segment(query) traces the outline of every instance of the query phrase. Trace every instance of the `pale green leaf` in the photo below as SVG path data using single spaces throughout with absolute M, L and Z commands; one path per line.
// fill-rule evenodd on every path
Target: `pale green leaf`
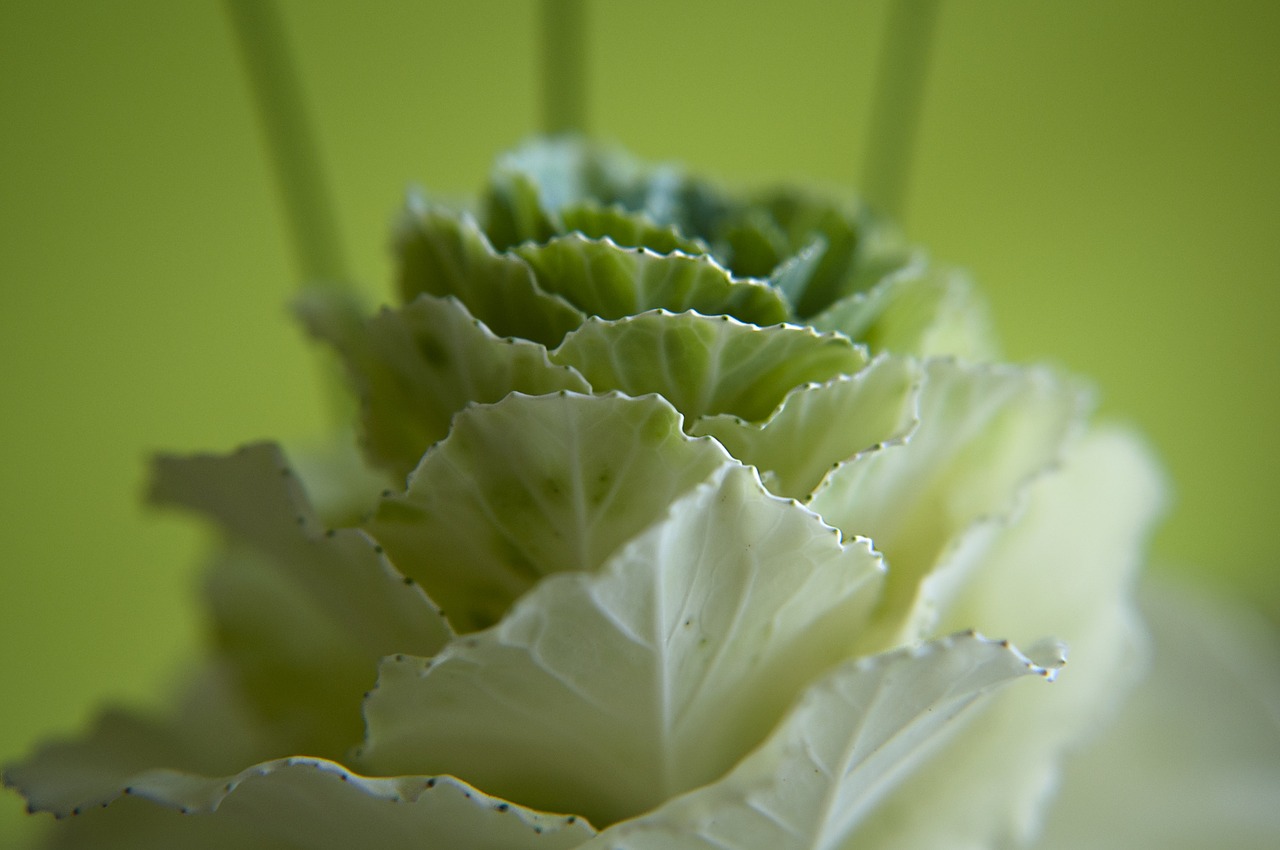
M 483 793 L 451 777 L 404 776 L 380 779 L 361 776 L 330 760 L 292 757 L 258 764 L 234 775 L 212 778 L 160 768 L 145 771 L 83 797 L 78 806 L 85 822 L 78 832 L 96 848 L 108 846 L 94 839 L 96 823 L 110 836 L 117 804 L 125 810 L 121 816 L 144 828 L 127 847 L 229 847 L 263 850 L 285 847 L 304 847 L 310 850 L 351 850 L 370 846 L 386 850 L 420 850 L 425 844 L 457 850 L 572 848 L 589 839 L 595 832 L 581 817 L 535 812 Z M 182 814 L 139 819 L 137 807 L 141 800 Z M 98 806 L 110 806 L 106 812 L 87 812 Z
M 579 234 L 571 234 L 543 244 L 525 244 L 514 251 L 531 266 L 541 289 L 559 295 L 586 313 L 608 319 L 618 319 L 657 308 L 679 313 L 690 309 L 708 315 L 728 314 L 746 322 L 763 326 L 784 322 L 789 312 L 780 294 L 763 281 L 735 278 L 710 257 L 679 254 L 660 255 L 644 249 L 624 249 L 609 240 L 591 240 Z
M 585 317 L 562 298 L 539 288 L 528 266 L 516 256 L 497 253 L 471 218 L 413 202 L 401 222 L 396 242 L 399 262 L 399 288 L 402 300 L 407 303 L 423 293 L 442 297 L 454 295 L 496 335 L 523 338 L 553 347 Z
M 844 533 L 871 537 L 891 568 L 882 615 L 883 647 L 914 639 L 893 637 L 908 617 L 919 585 L 970 526 L 981 519 L 1009 513 L 1016 505 L 1019 492 L 1033 477 L 1056 464 L 1067 438 L 1080 427 L 1085 399 L 1079 388 L 1044 369 L 969 365 L 939 359 L 927 363 L 919 398 L 919 426 L 903 443 L 869 451 L 831 471 L 809 505 Z
M 454 641 L 433 659 L 388 659 L 365 709 L 369 735 L 362 756 L 377 772 L 447 772 L 527 805 L 584 812 L 598 825 L 629 817 L 720 776 L 765 737 L 804 686 L 848 654 L 877 595 L 881 561 L 864 540 L 841 545 L 838 534 L 798 505 L 766 494 L 751 468 L 728 462 L 705 484 L 672 504 L 666 518 L 624 547 L 596 574 L 575 573 L 552 576 L 535 587 L 496 628 Z
M 856 372 L 865 364 L 865 353 L 840 335 L 817 335 L 811 329 L 784 325 L 761 329 L 724 316 L 710 317 L 691 312 L 674 315 L 662 310 L 614 321 L 590 319 L 568 337 L 552 355 L 554 362 L 572 366 L 586 377 L 595 391 L 618 390 L 634 396 L 654 392 L 669 400 L 688 418 L 727 413 L 753 422 L 768 417 L 793 387 Z
M 281 743 L 318 753 L 339 754 L 361 736 L 358 700 L 373 682 L 378 659 L 393 652 L 433 653 L 445 642 L 451 632 L 432 602 L 389 563 L 378 545 L 357 529 L 325 530 L 319 524 L 279 450 L 271 444 L 255 444 L 228 456 L 163 457 L 157 460 L 151 494 L 153 502 L 195 510 L 211 518 L 226 534 L 233 547 L 216 561 L 207 583 L 220 647 L 235 661 L 237 674 L 260 710 L 283 727 Z
M 998 531 L 966 568 L 952 561 L 923 581 L 915 609 L 932 610 L 944 629 L 967 623 L 982 623 L 1023 641 L 1048 631 L 1070 645 L 1071 668 L 1051 692 L 1041 689 L 1010 689 L 956 741 L 900 789 L 867 825 L 866 841 L 878 850 L 911 850 L 921 847 L 956 850 L 978 846 L 1021 846 L 1032 842 L 1056 785 L 1061 761 L 1071 748 L 1104 727 L 1141 673 L 1143 641 L 1128 592 L 1142 562 L 1146 537 L 1162 500 L 1162 486 L 1154 464 L 1140 444 L 1127 434 L 1099 430 L 1069 447 L 1062 468 L 1040 477 L 1028 488 L 1025 506 L 1014 518 L 987 523 Z M 937 586 L 939 575 L 959 568 L 951 589 Z M 927 809 L 929 818 L 912 816 Z
M 920 257 L 909 265 L 888 275 L 872 289 L 845 297 L 809 320 L 813 326 L 823 331 L 843 333 L 855 341 L 865 343 L 874 355 L 884 352 L 922 356 L 954 356 L 974 360 L 992 360 L 997 354 L 994 331 L 986 302 L 962 272 L 930 266 Z
M 689 428 L 690 434 L 714 436 L 734 457 L 761 470 L 763 480 L 772 492 L 788 498 L 806 499 L 836 465 L 877 444 L 900 440 L 916 425 L 916 399 L 921 378 L 920 366 L 911 359 L 883 356 L 855 374 L 838 376 L 825 383 L 810 383 L 793 389 L 774 413 L 765 422 L 753 423 L 727 413 L 698 419 Z
M 359 524 L 372 513 L 380 496 L 394 481 L 385 470 L 370 464 L 360 446 L 361 439 L 357 434 L 353 423 L 352 427 L 337 428 L 320 436 L 314 435 L 289 441 L 283 449 L 300 481 L 319 520 L 327 527 L 351 527 Z
M 542 576 L 563 570 L 594 570 L 620 545 L 664 515 L 671 501 L 701 482 L 728 457 L 714 440 L 686 438 L 679 413 L 659 397 L 584 396 L 564 393 L 534 398 L 515 393 L 497 404 L 472 407 L 457 416 L 451 435 L 427 453 L 404 495 L 387 498 L 368 527 L 400 569 L 423 584 L 459 630 L 472 630 L 494 623 L 514 600 Z
M 301 304 L 299 310 L 314 334 L 330 341 L 343 356 L 362 399 L 363 441 L 370 456 L 402 480 L 419 462 L 426 449 L 447 434 L 454 415 L 469 403 L 494 403 L 513 391 L 540 395 L 565 389 L 585 392 L 591 388 L 573 368 L 550 363 L 545 347 L 537 343 L 495 336 L 454 297 L 438 298 L 424 294 L 397 310 L 385 309 L 368 321 L 352 314 L 344 302 L 316 293 Z
M 605 830 L 585 848 L 617 850 L 834 850 L 861 845 L 858 827 L 886 793 L 937 750 L 991 694 L 1024 675 L 1050 678 L 1061 657 L 1046 656 L 1043 667 L 1005 644 L 969 632 L 916 647 L 847 663 L 810 688 L 769 739 L 721 780 L 667 803 L 651 813 Z M 927 820 L 929 812 L 917 809 L 912 816 Z

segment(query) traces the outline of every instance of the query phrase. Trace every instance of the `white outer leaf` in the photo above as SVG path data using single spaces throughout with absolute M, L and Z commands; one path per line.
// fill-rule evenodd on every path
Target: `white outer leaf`
M 630 816 L 721 775 L 767 734 L 803 687 L 850 653 L 880 586 L 881 563 L 865 540 L 842 545 L 836 531 L 796 504 L 767 495 L 751 468 L 729 463 L 697 490 L 672 505 L 668 517 L 625 547 L 596 574 L 557 574 L 538 584 L 496 628 L 456 640 L 434 659 L 388 659 L 365 709 L 369 733 L 363 761 L 378 773 L 451 773 L 527 806 L 576 810 L 603 824 Z
M 919 426 L 903 442 L 859 455 L 831 472 L 808 505 L 847 535 L 869 536 L 884 555 L 890 571 L 876 635 L 865 646 L 872 651 L 902 644 L 901 628 L 908 619 L 920 585 L 967 530 L 985 519 L 1007 515 L 1016 507 L 1019 494 L 1034 477 L 1055 465 L 1068 438 L 1079 428 L 1084 396 L 1080 389 L 1046 369 L 964 364 L 936 359 L 927 363 L 919 400 Z M 919 637 L 907 634 L 907 643 Z
M 122 797 L 138 798 L 184 814 L 181 819 L 161 814 L 154 821 L 165 825 L 167 844 L 130 844 L 134 847 L 210 846 L 209 836 L 229 847 L 263 850 L 284 847 L 304 847 L 308 850 L 352 850 L 369 846 L 385 850 L 420 850 L 425 846 L 463 850 L 572 848 L 595 834 L 589 824 L 579 817 L 535 812 L 483 793 L 451 777 L 405 776 L 373 779 L 355 774 L 337 763 L 322 759 L 295 757 L 258 764 L 230 777 L 209 778 L 157 768 L 132 777 L 127 785 L 91 802 L 106 807 Z M 113 811 L 84 813 L 83 836 L 91 839 L 97 822 L 109 834 L 114 815 Z M 137 819 L 136 807 L 122 816 Z
M 771 737 L 723 779 L 673 800 L 651 813 L 608 829 L 585 847 L 594 850 L 836 850 L 852 839 L 863 818 L 889 790 L 954 732 L 958 721 L 995 690 L 1026 674 L 1053 677 L 1053 670 L 1035 663 L 1003 642 L 992 641 L 970 632 L 919 646 L 846 663 L 811 687 Z M 1060 666 L 1061 656 L 1045 658 L 1045 664 Z M 920 809 L 914 815 L 926 819 L 929 811 Z
M 1104 726 L 1141 672 L 1143 639 L 1130 598 L 1130 587 L 1141 564 L 1146 538 L 1164 497 L 1157 468 L 1140 442 L 1124 432 L 1098 429 L 1071 447 L 1061 468 L 1036 480 L 1028 490 L 1025 508 L 1010 524 L 986 524 L 991 537 L 983 557 L 968 571 L 959 594 L 938 604 L 944 629 L 977 622 L 1023 641 L 1046 630 L 1070 644 L 1072 668 L 1051 694 L 1042 689 L 1013 689 L 1006 693 L 947 750 L 904 785 L 867 826 L 866 846 L 881 850 L 912 850 L 922 846 L 947 850 L 1025 845 L 1033 839 L 1056 781 L 1059 763 L 1066 751 Z M 928 819 L 916 815 L 924 807 L 931 813 Z

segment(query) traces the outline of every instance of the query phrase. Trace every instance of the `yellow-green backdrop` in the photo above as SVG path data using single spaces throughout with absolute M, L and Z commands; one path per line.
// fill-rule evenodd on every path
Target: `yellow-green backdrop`
M 0 761 L 16 757 L 38 738 L 75 729 L 103 699 L 154 705 L 196 646 L 202 626 L 194 598 L 201 534 L 177 518 L 152 516 L 139 505 L 147 456 L 157 449 L 224 449 L 265 435 L 305 441 L 327 431 L 311 354 L 285 312 L 295 287 L 281 217 L 228 26 L 215 0 L 6 0 L 0 4 L 0 511 Z M 941 259 L 969 267 L 989 294 L 1011 358 L 1054 360 L 1097 381 L 1104 413 L 1137 422 L 1166 461 L 1177 495 L 1156 545 L 1156 568 L 1193 576 L 1280 615 L 1280 541 L 1275 532 L 1280 294 L 1280 5 L 1268 0 L 1226 2 L 954 0 L 943 5 L 904 228 Z M 857 180 L 886 3 L 801 0 L 779 3 L 597 0 L 589 5 L 589 128 L 648 157 L 678 159 L 735 183 L 796 177 L 853 191 Z M 283 3 L 353 268 L 371 299 L 388 289 L 387 225 L 408 181 L 460 196 L 480 185 L 492 156 L 537 130 L 536 9 L 532 2 L 292 2 Z M 0 845 L 18 835 L 20 800 L 7 793 L 0 802 Z

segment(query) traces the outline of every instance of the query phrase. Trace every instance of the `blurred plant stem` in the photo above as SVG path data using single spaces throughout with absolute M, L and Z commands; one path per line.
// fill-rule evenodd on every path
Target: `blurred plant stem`
M 542 130 L 549 135 L 586 133 L 586 41 L 585 0 L 541 0 L 541 12 Z
M 283 210 L 295 264 L 302 287 L 351 292 L 353 281 L 348 271 L 332 201 L 296 67 L 276 0 L 223 0 L 246 73 Z M 319 366 L 324 402 L 335 425 L 345 428 L 351 419 L 351 405 L 336 361 L 326 360 Z
M 938 16 L 939 0 L 891 0 L 877 75 L 869 127 L 870 133 L 861 181 L 862 191 L 867 202 L 885 216 L 901 223 L 904 217 L 920 115 L 922 110 L 932 44 Z

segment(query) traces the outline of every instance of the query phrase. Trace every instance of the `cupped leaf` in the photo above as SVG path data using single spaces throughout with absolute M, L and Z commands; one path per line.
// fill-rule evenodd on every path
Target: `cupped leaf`
M 163 457 L 157 460 L 150 496 L 154 502 L 198 511 L 216 522 L 232 543 L 232 550 L 218 559 L 207 583 L 220 648 L 234 661 L 237 675 L 259 709 L 280 728 L 282 745 L 312 752 L 340 754 L 360 737 L 361 727 L 357 705 L 362 693 L 371 686 L 378 659 L 395 652 L 434 653 L 452 634 L 435 605 L 387 561 L 379 546 L 360 530 L 327 531 L 320 526 L 277 446 L 257 443 L 228 456 Z
M 725 265 L 741 276 L 765 278 L 770 275 L 791 253 L 786 235 L 765 210 L 752 206 L 746 205 L 736 208 L 729 218 L 717 228 L 717 244 L 724 259 Z
M 552 355 L 554 362 L 571 366 L 584 375 L 596 391 L 617 390 L 632 395 L 659 393 L 689 418 L 726 413 L 754 422 L 768 417 L 792 388 L 807 382 L 817 382 L 858 371 L 865 363 L 865 353 L 840 335 L 818 335 L 810 329 L 784 325 L 762 328 L 744 324 L 727 316 L 705 316 L 693 312 L 674 315 L 662 310 L 614 321 L 591 319 L 570 335 Z
M 585 313 L 608 319 L 617 319 L 655 309 L 677 312 L 692 310 L 708 315 L 727 314 L 754 325 L 779 324 L 787 319 L 788 309 L 780 294 L 761 280 L 737 279 L 710 257 L 675 254 L 661 255 L 645 249 L 624 249 L 610 240 L 591 240 L 579 234 L 570 234 L 543 244 L 525 244 L 513 250 L 532 267 L 539 287 L 562 297 Z
M 839 376 L 824 383 L 812 383 L 793 388 L 776 411 L 765 422 L 753 423 L 729 414 L 702 417 L 690 425 L 690 434 L 715 436 L 735 458 L 757 467 L 770 491 L 784 497 L 806 499 L 834 466 L 876 445 L 904 438 L 916 424 L 916 408 L 921 372 L 919 364 L 907 358 L 881 357 L 856 374 Z
M 1010 521 L 1000 522 L 999 532 L 946 594 L 935 583 L 936 572 L 923 582 L 915 607 L 934 608 L 944 630 L 962 623 L 984 622 L 1019 640 L 1047 631 L 1063 638 L 1071 647 L 1071 671 L 1052 689 L 1011 689 L 936 759 L 905 783 L 866 826 L 865 836 L 870 846 L 892 850 L 926 847 L 950 850 L 980 846 L 1027 846 L 1032 844 L 1069 750 L 1104 726 L 1142 673 L 1144 639 L 1127 592 L 1141 563 L 1145 539 L 1162 500 L 1160 478 L 1146 451 L 1131 435 L 1109 429 L 1092 432 L 1069 448 L 1062 469 L 1040 477 L 1028 489 L 1025 507 Z M 929 818 L 913 816 L 926 809 Z
M 643 212 L 629 211 L 617 205 L 605 206 L 590 202 L 581 202 L 562 209 L 559 214 L 563 233 L 577 232 L 588 238 L 599 240 L 607 237 L 620 246 L 632 248 L 646 248 L 658 254 L 669 254 L 677 251 L 691 255 L 706 254 L 708 250 L 706 244 L 699 240 L 685 237 L 672 224 L 660 225 Z
M 532 177 L 519 171 L 501 170 L 493 176 L 489 189 L 482 201 L 484 230 L 496 250 L 505 251 L 526 241 L 543 242 L 564 231 L 557 213 L 544 207 L 540 197 L 539 186 Z
M 304 847 L 310 850 L 349 850 L 360 847 L 412 850 L 427 846 L 480 850 L 490 848 L 570 848 L 580 845 L 595 833 L 583 818 L 536 812 L 483 793 L 451 777 L 405 776 L 373 779 L 352 772 L 333 761 L 306 757 L 292 757 L 258 764 L 234 775 L 212 778 L 165 769 L 144 770 L 121 783 L 81 792 L 73 808 L 67 808 L 72 796 L 60 790 L 50 800 L 34 791 L 29 798 L 36 810 L 52 810 L 60 816 L 85 812 L 82 837 L 93 838 L 97 822 L 110 835 L 115 805 L 125 808 L 134 800 L 177 811 L 150 819 L 153 844 L 137 833 L 129 847 L 233 847 L 265 850 L 284 847 Z M 137 819 L 136 805 L 121 817 Z M 110 807 L 106 812 L 88 812 L 95 807 Z
M 918 586 L 970 526 L 983 518 L 1010 513 L 1022 488 L 1034 477 L 1055 465 L 1067 440 L 1079 427 L 1085 400 L 1082 390 L 1045 369 L 968 365 L 938 359 L 927 363 L 919 398 L 919 426 L 903 443 L 861 454 L 831 472 L 809 502 L 812 508 L 845 533 L 871 537 L 885 557 L 891 569 L 881 617 L 886 647 L 900 641 L 891 635 L 908 619 Z
M 388 309 L 364 321 L 348 302 L 317 293 L 308 297 L 298 308 L 314 334 L 331 342 L 343 356 L 362 399 L 363 436 L 366 450 L 375 461 L 403 479 L 418 464 L 427 447 L 445 437 L 455 414 L 469 403 L 494 403 L 513 391 L 542 395 L 564 389 L 585 392 L 590 389 L 585 379 L 570 366 L 552 364 L 543 345 L 515 339 L 497 337 L 452 296 L 443 299 L 424 294 L 399 309 Z
M 693 226 L 709 200 L 676 166 L 642 164 L 624 152 L 573 136 L 534 140 L 498 159 L 483 201 L 486 227 L 497 246 L 505 250 L 524 242 L 544 242 L 554 234 L 562 234 L 574 229 L 562 219 L 570 209 L 583 203 L 617 208 L 649 217 L 662 226 L 673 225 L 692 237 L 705 232 Z
M 777 190 L 759 199 L 759 209 L 765 210 L 785 238 L 790 250 L 778 260 L 799 252 L 820 237 L 825 248 L 802 288 L 796 287 L 792 294 L 795 314 L 802 317 L 810 316 L 845 293 L 858 259 L 858 249 L 863 230 L 870 224 L 865 211 L 815 194 L 790 190 Z
M 995 692 L 1024 675 L 1052 678 L 1062 656 L 1049 653 L 1038 664 L 1007 645 L 969 632 L 916 647 L 846 663 L 811 687 L 770 738 L 721 780 L 670 801 L 648 815 L 610 827 L 584 847 L 593 850 L 831 850 L 860 845 L 858 829 L 864 819 L 894 786 L 921 764 L 956 732 L 960 719 L 966 719 Z
M 396 242 L 399 261 L 399 291 L 405 304 L 423 293 L 440 297 L 455 296 L 495 334 L 526 339 L 553 347 L 585 317 L 562 298 L 540 288 L 527 264 L 515 256 L 497 253 L 472 218 L 429 206 L 411 198 L 410 208 L 402 220 Z
M 880 585 L 881 563 L 865 540 L 841 545 L 838 533 L 796 504 L 767 495 L 751 468 L 727 462 L 711 480 L 672 505 L 666 518 L 624 547 L 596 574 L 572 573 L 553 576 L 538 584 L 496 628 L 454 641 L 434 659 L 388 658 L 365 708 L 369 735 L 361 757 L 378 772 L 448 772 L 529 806 L 581 811 L 600 825 L 631 816 L 720 776 L 768 733 L 803 687 L 850 653 Z
M 587 396 L 565 393 L 535 397 L 513 394 L 497 404 L 472 407 L 457 416 L 451 435 L 428 452 L 411 478 L 406 494 L 386 498 L 368 528 L 400 569 L 424 585 L 458 630 L 471 631 L 495 623 L 514 599 L 544 575 L 565 570 L 594 570 L 618 547 L 665 514 L 670 502 L 706 479 L 728 457 L 714 440 L 686 438 L 679 413 L 659 397 Z
M 620 203 L 626 198 L 632 199 L 645 181 L 645 167 L 624 151 L 606 147 L 579 137 L 560 137 L 534 140 L 500 157 L 495 165 L 490 187 L 500 187 L 513 176 L 523 177 L 537 189 L 539 204 L 547 210 L 556 214 L 568 206 L 591 198 L 605 204 Z M 626 204 L 629 209 L 642 208 L 633 204 Z
M 870 290 L 845 297 L 810 319 L 811 325 L 823 331 L 843 333 L 856 341 L 865 343 L 873 354 L 888 352 L 926 357 L 951 356 L 980 361 L 993 360 L 997 354 L 994 332 L 987 304 L 963 272 L 930 265 L 920 257 L 901 269 L 892 272 Z

